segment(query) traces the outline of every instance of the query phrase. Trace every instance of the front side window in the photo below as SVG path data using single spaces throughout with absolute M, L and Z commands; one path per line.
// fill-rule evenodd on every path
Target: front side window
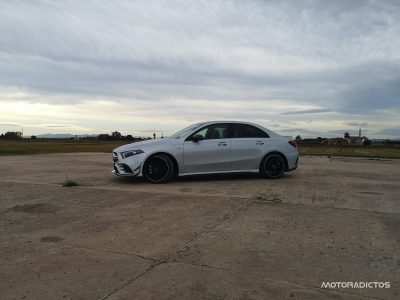
M 228 125 L 226 124 L 212 124 L 202 128 L 188 137 L 187 141 L 193 140 L 192 139 L 194 135 L 199 135 L 203 137 L 203 140 L 219 139 L 223 139 L 228 137 Z
M 197 128 L 198 128 L 203 125 L 201 124 L 193 124 L 177 132 L 171 136 L 171 138 L 175 138 L 177 139 L 183 137 L 187 135 L 191 132 Z
M 233 138 L 269 138 L 268 134 L 262 130 L 254 126 L 246 124 L 231 124 L 232 139 Z

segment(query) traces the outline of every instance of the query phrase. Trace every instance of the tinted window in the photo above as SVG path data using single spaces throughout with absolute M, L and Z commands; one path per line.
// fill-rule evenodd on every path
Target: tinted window
M 232 138 L 269 138 L 269 135 L 265 132 L 258 128 L 250 125 L 244 124 L 231 124 L 232 132 Z
M 187 140 L 192 140 L 193 135 L 200 135 L 202 136 L 204 140 L 215 139 L 220 139 L 227 138 L 228 136 L 228 132 L 227 128 L 228 128 L 227 124 L 214 124 L 202 128 L 190 136 Z

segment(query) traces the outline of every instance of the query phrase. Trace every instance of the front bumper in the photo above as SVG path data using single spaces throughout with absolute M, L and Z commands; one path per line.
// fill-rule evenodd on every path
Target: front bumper
M 119 163 L 115 163 L 114 166 L 114 168 L 112 172 L 118 176 L 138 176 L 140 172 L 140 166 L 133 170 L 127 165 L 125 164 Z
M 130 157 L 126 159 L 122 159 L 118 153 L 114 152 L 113 153 L 113 164 L 114 162 L 113 171 L 112 171 L 115 175 L 123 177 L 136 176 L 140 175 L 141 167 L 141 162 L 137 159 L 133 157 Z

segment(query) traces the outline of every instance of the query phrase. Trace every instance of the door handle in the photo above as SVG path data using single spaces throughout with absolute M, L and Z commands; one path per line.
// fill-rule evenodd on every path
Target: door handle
M 261 141 L 257 141 L 256 144 L 259 145 L 263 145 L 265 143 Z
M 223 142 L 221 142 L 217 144 L 219 145 L 217 146 L 227 146 L 227 143 Z

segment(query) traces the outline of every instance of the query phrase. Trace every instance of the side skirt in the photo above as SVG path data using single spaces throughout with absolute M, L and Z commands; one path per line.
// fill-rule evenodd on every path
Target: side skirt
M 187 173 L 180 173 L 179 176 L 199 175 L 217 174 L 221 174 L 238 173 L 259 173 L 259 169 L 251 169 L 249 170 L 237 170 L 221 171 L 205 172 Z

